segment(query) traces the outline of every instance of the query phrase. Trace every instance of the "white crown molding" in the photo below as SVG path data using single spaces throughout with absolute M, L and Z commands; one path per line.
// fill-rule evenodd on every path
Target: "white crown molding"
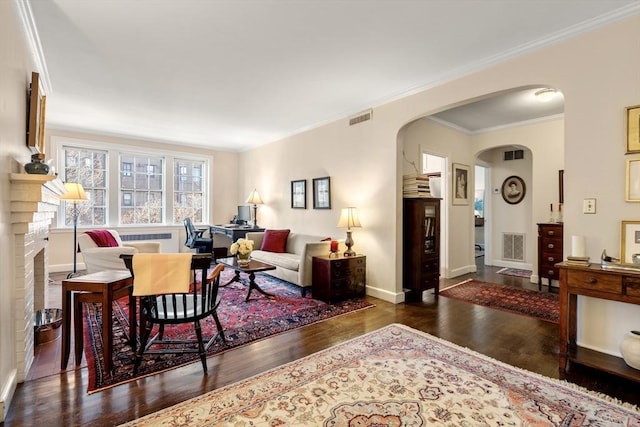
M 558 114 L 517 122 L 472 131 L 457 125 L 434 116 L 428 116 L 426 118 L 443 126 L 467 135 L 475 135 L 492 132 L 540 123 L 564 118 L 564 114 Z
M 40 85 L 45 95 L 48 95 L 52 93 L 52 86 L 39 36 L 30 5 L 29 0 L 14 0 L 20 16 L 23 26 L 36 67 L 38 74 L 39 72 Z
M 374 108 L 421 92 L 478 72 L 495 65 L 560 42 L 601 27 L 640 14 L 640 2 L 635 2 L 631 4 L 594 18 L 590 19 L 547 36 L 521 45 L 492 56 L 484 58 L 474 63 L 448 71 L 435 78 L 400 93 L 369 103 L 368 108 Z

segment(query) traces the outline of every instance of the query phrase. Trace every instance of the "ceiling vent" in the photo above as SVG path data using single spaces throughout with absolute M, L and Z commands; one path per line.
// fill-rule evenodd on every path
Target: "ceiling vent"
M 504 160 L 506 161 L 513 160 L 524 159 L 524 151 L 522 150 L 514 150 L 512 151 L 505 151 L 504 154 Z
M 372 110 L 366 110 L 368 111 L 362 113 L 357 116 L 353 117 L 349 119 L 349 125 L 352 126 L 356 124 L 371 120 L 372 116 Z

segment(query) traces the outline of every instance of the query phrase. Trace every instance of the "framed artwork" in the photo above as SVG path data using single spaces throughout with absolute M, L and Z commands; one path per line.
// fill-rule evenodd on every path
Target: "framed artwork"
M 330 177 L 323 177 L 321 178 L 315 178 L 312 180 L 313 184 L 313 209 L 331 209 L 330 198 Z
M 640 105 L 636 106 L 626 108 L 627 116 L 626 118 L 627 122 L 627 154 L 640 152 Z
M 620 259 L 622 263 L 633 263 L 634 258 L 640 258 L 640 221 L 621 221 L 621 244 Z
M 28 96 L 27 146 L 36 149 L 39 153 L 44 153 L 44 129 L 45 121 L 46 97 L 40 92 L 39 73 L 33 72 Z
M 625 197 L 625 201 L 630 202 L 640 202 L 640 159 L 629 159 L 626 163 L 626 174 Z
M 526 187 L 523 179 L 517 176 L 510 176 L 504 180 L 502 185 L 501 192 L 503 198 L 507 203 L 512 204 L 517 204 L 521 202 L 525 196 L 526 192 Z
M 563 204 L 564 202 L 564 170 L 559 170 L 559 203 Z
M 463 164 L 453 163 L 452 166 L 453 171 L 452 176 L 453 180 L 452 191 L 452 205 L 468 205 L 469 201 L 469 166 Z
M 297 180 L 291 181 L 291 208 L 298 209 L 306 209 L 306 179 L 304 180 Z

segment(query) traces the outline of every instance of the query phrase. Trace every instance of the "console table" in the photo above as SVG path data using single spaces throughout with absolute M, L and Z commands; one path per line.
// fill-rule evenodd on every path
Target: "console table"
M 559 373 L 563 379 L 569 361 L 601 370 L 625 378 L 640 382 L 640 371 L 629 367 L 622 358 L 577 346 L 576 342 L 577 326 L 577 296 L 581 295 L 596 298 L 640 305 L 640 273 L 625 271 L 602 270 L 597 263 L 587 267 L 569 265 L 565 263 L 555 264 L 560 272 L 560 289 L 559 293 L 560 313 Z
M 228 224 L 224 225 L 210 225 L 210 234 L 212 237 L 216 234 L 220 234 L 228 236 L 234 242 L 239 238 L 244 238 L 247 232 L 261 232 L 265 230 L 264 228 L 256 228 L 249 226 L 231 225 Z

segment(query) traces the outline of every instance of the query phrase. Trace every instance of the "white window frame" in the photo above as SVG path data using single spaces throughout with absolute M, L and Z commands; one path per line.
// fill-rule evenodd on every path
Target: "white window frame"
M 64 154 L 62 149 L 65 145 L 92 150 L 108 151 L 108 179 L 107 186 L 108 192 L 106 223 L 103 227 L 133 228 L 183 225 L 173 222 L 174 168 L 174 159 L 182 159 L 204 162 L 203 181 L 203 200 L 202 213 L 203 223 L 210 223 L 210 190 L 212 171 L 213 157 L 209 155 L 178 151 L 169 147 L 163 149 L 122 144 L 95 140 L 58 136 L 50 136 L 51 152 L 55 154 L 57 165 L 64 165 Z M 121 154 L 136 154 L 142 156 L 153 156 L 164 157 L 164 171 L 163 196 L 165 208 L 163 214 L 163 222 L 159 224 L 120 224 L 120 214 L 122 199 L 119 183 L 120 175 L 120 164 L 119 160 Z M 63 202 L 60 204 L 57 217 L 57 228 L 69 228 L 65 223 Z M 113 188 L 119 189 L 114 195 Z

